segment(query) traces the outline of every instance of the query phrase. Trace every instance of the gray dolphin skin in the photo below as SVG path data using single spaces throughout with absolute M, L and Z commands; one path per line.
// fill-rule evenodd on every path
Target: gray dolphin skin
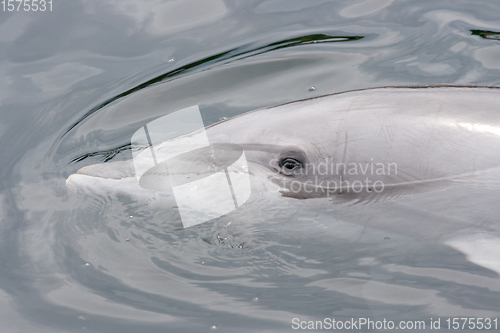
M 494 87 L 434 86 L 429 87 L 390 87 L 359 90 L 312 98 L 249 112 L 210 126 L 203 130 L 212 144 L 236 144 L 244 149 L 253 189 L 272 191 L 284 196 L 300 199 L 329 197 L 334 200 L 378 201 L 399 196 L 445 188 L 480 171 L 500 167 L 500 89 Z M 67 179 L 66 186 L 76 192 L 93 193 L 112 190 L 135 195 L 147 195 L 152 190 L 139 186 L 132 161 L 107 163 L 84 167 Z M 162 144 L 163 153 L 176 155 L 197 140 L 202 130 Z

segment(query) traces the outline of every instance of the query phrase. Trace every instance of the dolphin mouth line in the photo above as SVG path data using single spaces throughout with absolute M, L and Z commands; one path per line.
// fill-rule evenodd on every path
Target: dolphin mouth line
M 92 177 L 100 179 L 120 180 L 133 179 L 135 179 L 135 176 L 128 176 L 116 177 L 99 175 L 89 174 L 91 173 L 80 172 L 80 170 L 74 174 L 74 175 L 78 175 Z M 73 176 L 73 175 L 70 175 L 70 177 Z
M 402 182 L 387 184 L 382 182 L 369 186 L 364 184 L 360 181 L 356 183 L 349 183 L 340 176 L 337 180 L 336 186 L 317 185 L 302 181 L 285 179 L 275 176 L 269 176 L 268 180 L 276 186 L 274 192 L 280 193 L 282 196 L 300 199 L 315 198 L 342 198 L 352 200 L 356 199 L 360 202 L 372 202 L 381 201 L 385 199 L 395 199 L 401 197 L 407 197 L 429 192 L 446 190 L 469 180 L 475 173 L 468 173 L 452 177 L 444 177 L 425 180 L 401 181 Z M 329 183 L 326 179 L 322 181 Z M 330 180 L 330 185 L 334 182 Z

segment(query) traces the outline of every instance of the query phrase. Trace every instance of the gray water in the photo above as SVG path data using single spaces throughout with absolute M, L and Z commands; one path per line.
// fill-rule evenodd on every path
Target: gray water
M 65 179 L 83 166 L 102 162 L 131 159 L 130 137 L 138 128 L 163 114 L 198 104 L 206 125 L 261 107 L 347 90 L 392 85 L 452 84 L 500 85 L 500 5 L 490 1 L 380 1 L 342 2 L 322 0 L 263 0 L 91 1 L 54 2 L 52 12 L 0 12 L 0 196 L 0 332 L 292 332 L 294 320 L 313 321 L 325 319 L 425 320 L 427 329 L 399 331 L 430 331 L 430 321 L 440 319 L 443 332 L 447 317 L 500 318 L 500 265 L 495 259 L 500 250 L 498 220 L 499 174 L 496 170 L 458 188 L 370 205 L 333 204 L 325 199 L 296 200 L 290 197 L 275 203 L 262 194 L 227 216 L 184 230 L 173 211 L 149 209 L 114 195 L 83 198 L 66 190 Z M 446 235 L 450 230 L 457 231 L 455 243 Z M 474 251 L 456 251 L 476 243 Z

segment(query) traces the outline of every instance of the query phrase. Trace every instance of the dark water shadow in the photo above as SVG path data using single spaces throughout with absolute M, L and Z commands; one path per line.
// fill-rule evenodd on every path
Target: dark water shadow
M 481 37 L 481 38 L 493 40 L 500 40 L 500 32 L 489 31 L 485 30 L 470 30 L 472 35 L 476 35 Z
M 118 147 L 106 150 L 93 152 L 84 154 L 76 157 L 72 159 L 69 163 L 75 163 L 80 162 L 88 158 L 95 157 L 100 157 L 100 161 L 103 162 L 107 162 L 111 160 L 117 156 L 119 154 L 123 152 L 137 150 L 131 145 L 133 144 L 127 143 L 129 144 L 122 145 Z M 138 149 L 141 150 L 143 149 Z

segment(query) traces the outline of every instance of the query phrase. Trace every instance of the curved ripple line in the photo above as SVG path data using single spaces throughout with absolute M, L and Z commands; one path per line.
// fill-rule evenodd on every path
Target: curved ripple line
M 197 69 L 211 65 L 221 65 L 280 49 L 310 44 L 339 42 L 356 41 L 364 38 L 366 36 L 333 36 L 325 34 L 312 34 L 284 40 L 276 42 L 263 46 L 257 47 L 253 47 L 256 43 L 247 44 L 240 47 L 228 50 L 220 53 L 188 64 L 158 76 L 109 99 L 94 107 L 86 113 L 77 121 L 65 130 L 61 137 L 62 138 L 70 132 L 74 128 L 94 113 L 117 100 L 155 84 L 172 80 Z M 213 66 L 204 69 L 214 68 Z

